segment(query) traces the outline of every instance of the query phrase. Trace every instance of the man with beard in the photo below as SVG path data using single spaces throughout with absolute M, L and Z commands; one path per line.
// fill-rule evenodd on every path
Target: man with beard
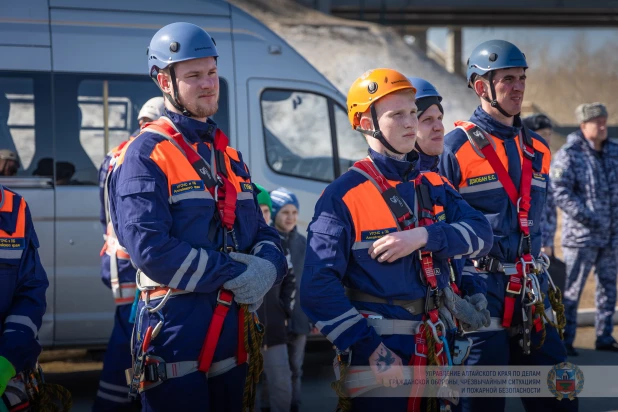
M 126 249 L 137 269 L 137 285 L 141 291 L 132 343 L 134 362 L 128 373 L 131 397 L 141 392 L 143 411 L 189 410 L 237 410 L 253 408 L 256 381 L 261 368 L 259 346 L 262 332 L 254 313 L 268 290 L 286 274 L 287 263 L 276 231 L 264 222 L 248 169 L 239 152 L 228 146 L 228 139 L 210 118 L 218 109 L 219 87 L 216 46 L 210 35 L 199 27 L 188 23 L 174 23 L 160 29 L 152 38 L 148 52 L 149 73 L 166 97 L 166 114 L 143 129 L 141 134 L 127 145 L 114 161 L 114 169 L 108 181 L 110 214 L 119 244 Z M 245 379 L 249 382 L 244 397 Z
M 513 44 L 500 40 L 491 40 L 481 44 L 474 49 L 467 63 L 467 82 L 480 99 L 480 105 L 468 121 L 455 122 L 457 128 L 445 136 L 445 151 L 441 157 L 440 168 L 471 206 L 485 214 L 493 229 L 494 244 L 486 258 L 467 259 L 462 275 L 461 288 L 463 294 L 484 293 L 487 297 L 492 318 L 491 325 L 469 335 L 474 341 L 467 365 L 556 365 L 566 360 L 566 352 L 560 338 L 549 300 L 550 280 L 539 259 L 542 245 L 540 222 L 544 208 L 551 154 L 546 142 L 538 135 L 523 127 L 519 116 L 525 91 L 527 62 L 523 53 Z M 551 398 L 522 398 L 526 410 L 578 410 L 577 400 L 566 402 Z M 462 398 L 463 411 L 491 410 L 504 411 L 506 398 Z M 551 302 L 556 307 L 561 306 L 557 299 Z

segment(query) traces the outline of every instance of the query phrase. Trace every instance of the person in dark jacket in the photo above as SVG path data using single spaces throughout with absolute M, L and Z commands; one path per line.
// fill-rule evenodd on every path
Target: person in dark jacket
M 597 309 L 595 321 L 596 331 L 596 350 L 618 351 L 618 343 L 612 338 L 614 309 L 616 302 L 616 285 L 618 262 L 618 188 L 618 144 L 607 139 L 607 108 L 601 103 L 581 104 L 576 110 L 576 116 L 581 128 L 567 137 L 567 144 L 558 151 L 552 165 L 551 179 L 556 203 L 563 213 L 562 247 L 567 269 L 567 276 L 564 297 L 566 314 L 565 343 L 570 356 L 576 356 L 577 352 L 573 347 L 577 326 L 576 322 L 579 300 L 589 272 L 594 265 L 597 284 L 596 303 Z
M 264 302 L 258 310 L 258 315 L 265 327 L 265 334 L 263 342 L 262 352 L 264 359 L 264 373 L 262 385 L 261 402 L 262 411 L 277 411 L 286 412 L 290 411 L 292 400 L 292 375 L 290 369 L 290 362 L 287 343 L 288 328 L 295 304 L 296 286 L 294 270 L 291 263 L 290 251 L 286 245 L 282 244 L 288 263 L 288 273 L 280 285 L 273 286 L 264 298 Z M 264 220 L 269 223 L 273 208 L 270 196 L 262 186 L 256 184 L 259 192 L 257 199 L 264 216 Z
M 289 250 L 294 276 L 296 280 L 296 296 L 300 295 L 300 285 L 303 271 L 307 242 L 306 237 L 297 232 L 297 219 L 299 208 L 299 203 L 295 194 L 284 188 L 278 188 L 270 193 L 273 209 L 273 223 L 280 236 L 282 245 L 285 250 Z M 311 329 L 309 319 L 298 304 L 293 306 L 291 321 L 288 326 L 288 352 L 292 377 L 292 412 L 298 411 L 301 403 L 301 389 L 302 371 L 307 337 Z
M 556 205 L 553 196 L 553 191 L 550 183 L 547 186 L 547 193 L 545 207 L 541 217 L 542 247 L 542 251 L 551 258 L 554 254 L 554 239 L 557 223 L 557 218 Z M 550 145 L 553 132 L 553 126 L 551 120 L 544 114 L 537 113 L 522 119 L 524 126 L 544 138 L 548 145 Z

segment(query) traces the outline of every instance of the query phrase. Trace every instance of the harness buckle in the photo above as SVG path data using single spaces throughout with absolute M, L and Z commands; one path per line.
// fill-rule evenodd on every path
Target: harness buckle
M 512 294 L 517 295 L 521 294 L 523 287 L 520 283 L 515 283 L 513 284 L 518 285 L 521 287 L 518 289 L 513 289 L 512 286 L 512 282 L 510 281 L 507 283 L 506 292 Z
M 224 289 L 220 289 L 218 292 L 217 297 L 217 304 L 221 304 L 225 306 L 231 306 L 233 299 L 233 297 L 232 296 L 229 300 L 225 300 L 225 299 L 221 297 L 221 293 L 225 290 Z M 231 291 L 230 294 L 231 296 Z
M 143 372 L 145 381 L 150 382 L 157 382 L 167 380 L 166 363 L 162 358 L 154 356 L 146 355 L 144 373 Z

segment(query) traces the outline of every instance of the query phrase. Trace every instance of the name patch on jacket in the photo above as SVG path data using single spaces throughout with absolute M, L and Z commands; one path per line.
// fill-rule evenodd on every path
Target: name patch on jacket
M 244 192 L 253 192 L 253 184 L 245 182 L 241 182 L 240 185 L 241 191 Z
M 0 250 L 24 250 L 25 248 L 25 239 L 23 238 L 0 238 Z
M 534 174 L 533 172 L 533 178 L 541 181 L 544 182 L 547 180 L 547 175 L 540 173 L 535 172 Z
M 171 189 L 172 195 L 176 195 L 188 192 L 195 191 L 204 191 L 204 185 L 203 181 L 194 180 L 192 181 L 187 181 L 172 185 Z
M 361 234 L 361 241 L 372 241 L 377 240 L 386 235 L 390 233 L 395 232 L 398 230 L 394 227 L 392 228 L 381 229 L 366 231 L 362 231 Z
M 498 180 L 496 174 L 488 174 L 490 175 L 486 175 L 474 177 L 470 178 L 467 180 L 468 186 L 471 186 L 479 184 L 487 183 Z

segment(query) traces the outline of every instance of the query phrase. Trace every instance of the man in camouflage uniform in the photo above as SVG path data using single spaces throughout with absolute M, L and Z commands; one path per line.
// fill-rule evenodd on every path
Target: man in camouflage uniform
M 567 270 L 567 275 L 564 299 L 567 321 L 565 332 L 565 345 L 570 356 L 576 356 L 577 352 L 573 347 L 576 330 L 577 309 L 582 290 L 589 272 L 594 266 L 597 284 L 596 295 L 596 350 L 618 351 L 618 343 L 612 338 L 613 326 L 612 320 L 616 301 L 616 284 L 618 268 L 618 194 L 618 144 L 607 140 L 607 108 L 600 103 L 578 105 L 575 113 L 581 129 L 568 136 L 568 143 L 557 152 L 550 171 L 556 205 L 562 209 L 563 223 L 562 244 Z

